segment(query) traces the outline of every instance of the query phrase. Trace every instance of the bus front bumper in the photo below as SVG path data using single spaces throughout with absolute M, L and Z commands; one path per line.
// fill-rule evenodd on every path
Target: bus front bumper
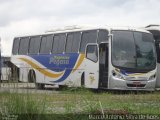
M 150 91 L 154 91 L 155 89 L 156 79 L 150 80 L 125 80 L 113 77 L 112 77 L 109 82 L 109 89 L 120 90 L 135 90 Z

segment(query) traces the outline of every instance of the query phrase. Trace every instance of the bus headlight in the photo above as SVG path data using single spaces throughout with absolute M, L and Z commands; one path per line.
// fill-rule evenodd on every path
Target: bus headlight
M 156 78 L 156 74 L 152 75 L 149 77 L 149 80 L 154 80 Z
M 125 80 L 125 77 L 121 74 L 117 72 L 116 73 L 113 69 L 112 74 L 113 76 L 117 78 Z

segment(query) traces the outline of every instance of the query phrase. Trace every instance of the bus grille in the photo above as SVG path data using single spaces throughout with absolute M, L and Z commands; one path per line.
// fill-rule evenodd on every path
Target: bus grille
M 145 87 L 146 84 L 137 84 L 139 85 L 135 84 L 127 84 L 128 87 Z

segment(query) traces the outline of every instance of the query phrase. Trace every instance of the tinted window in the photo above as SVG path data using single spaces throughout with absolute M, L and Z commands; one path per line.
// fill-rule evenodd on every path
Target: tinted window
M 79 46 L 81 38 L 81 33 L 74 33 L 74 38 L 72 46 L 72 52 L 78 52 L 79 48 Z
M 60 35 L 55 35 L 54 38 L 53 47 L 52 52 L 55 53 L 62 53 L 64 50 L 65 43 L 66 35 L 64 34 L 58 34 Z
M 29 39 L 29 37 L 25 38 L 21 38 L 20 43 L 19 50 L 19 54 L 23 55 L 24 53 L 24 55 L 28 53 Z
M 72 51 L 72 47 L 73 41 L 74 36 L 72 32 L 71 34 L 68 34 L 67 39 L 66 48 L 66 52 L 69 53 Z
M 61 35 L 58 37 L 60 38 L 59 41 L 59 46 L 58 53 L 60 53 L 64 51 L 65 44 L 66 36 L 65 34 Z
M 150 34 L 141 32 L 123 31 L 113 31 L 112 48 L 112 63 L 117 67 L 121 67 L 125 69 L 135 70 L 137 72 L 142 71 L 146 71 L 154 69 L 156 65 L 155 52 L 153 36 Z
M 97 62 L 98 58 L 98 53 L 97 46 L 95 45 L 89 45 L 87 48 L 87 52 L 86 57 L 91 60 L 95 62 Z
M 98 43 L 104 42 L 108 41 L 108 31 L 104 30 L 99 30 L 98 37 Z
M 82 37 L 81 43 L 80 52 L 85 52 L 85 48 L 88 43 L 96 43 L 97 35 L 97 31 L 95 30 L 91 31 L 89 31 L 83 32 Z
M 40 53 L 42 53 L 46 54 L 51 52 L 53 39 L 53 35 L 49 35 L 47 36 L 43 36 L 42 39 L 40 51 Z
M 157 62 L 160 63 L 160 31 L 158 30 L 149 30 L 153 35 L 154 36 L 156 49 L 157 55 Z
M 142 69 L 146 68 L 147 69 L 154 68 L 156 63 L 155 54 L 156 52 L 155 51 L 154 40 L 152 35 L 150 34 L 142 33 L 138 32 L 134 32 L 134 36 L 136 45 L 136 49 L 137 61 L 136 60 L 137 64 L 137 67 Z
M 59 38 L 59 36 L 54 36 L 53 48 L 52 52 L 55 53 L 59 52 L 58 51 Z
M 79 32 L 75 33 L 69 33 L 67 37 L 66 50 L 67 53 L 76 52 L 78 52 L 79 46 L 80 41 L 81 33 L 77 33 Z
M 155 43 L 157 55 L 157 62 L 160 63 L 160 36 L 155 37 L 158 38 L 154 40 L 156 40 Z
M 160 31 L 158 30 L 149 30 L 153 35 L 155 40 L 158 41 L 160 41 Z
M 112 48 L 112 61 L 115 66 L 121 66 L 127 68 L 134 68 L 136 67 L 135 56 L 136 56 L 135 45 L 133 34 L 132 32 L 128 31 L 113 31 L 112 34 L 113 32 Z
M 32 37 L 30 40 L 30 44 L 29 53 L 31 54 L 35 54 L 39 53 L 40 44 L 41 40 L 41 37 L 39 36 L 35 36 L 37 37 Z
M 15 38 L 14 40 L 12 52 L 13 54 L 17 54 L 18 52 L 20 39 L 19 38 Z

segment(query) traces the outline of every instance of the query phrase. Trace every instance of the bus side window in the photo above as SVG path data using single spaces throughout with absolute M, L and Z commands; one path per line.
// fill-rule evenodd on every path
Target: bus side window
M 63 53 L 65 45 L 65 43 L 66 35 L 64 34 L 57 34 L 59 35 L 55 35 L 54 38 L 53 46 L 52 53 Z
M 18 54 L 19 45 L 20 41 L 20 38 L 15 38 L 13 44 L 12 54 L 14 55 Z
M 99 30 L 98 37 L 98 43 L 105 42 L 109 41 L 108 40 L 108 31 L 106 30 Z
M 24 37 L 26 38 L 21 38 L 19 48 L 19 54 L 22 55 L 26 55 L 28 52 L 29 41 L 29 37 Z
M 46 35 L 48 36 L 43 36 L 42 39 L 40 49 L 40 53 L 44 54 L 48 54 L 51 53 L 52 45 L 53 39 L 53 35 Z
M 86 58 L 92 60 L 90 61 L 97 62 L 98 60 L 98 52 L 97 45 L 88 45 L 86 51 Z
M 155 44 L 157 56 L 157 62 L 160 63 L 160 42 L 157 38 Z
M 35 36 L 37 37 L 31 37 L 30 42 L 29 53 L 31 54 L 35 54 L 39 53 L 39 50 L 41 41 L 41 37 L 39 36 Z
M 159 48 L 157 52 L 157 60 L 159 64 L 160 62 L 160 41 L 159 44 Z
M 71 53 L 78 52 L 79 48 L 79 46 L 81 34 L 80 32 L 76 32 L 74 33 L 68 33 L 67 37 L 66 48 L 66 53 Z
M 73 33 L 69 33 L 67 36 L 66 49 L 66 53 L 71 53 L 72 51 L 72 46 L 74 37 Z
M 80 52 L 83 52 L 84 54 L 86 46 L 88 43 L 96 43 L 97 39 L 97 30 L 89 30 L 91 31 L 86 31 L 82 33 L 82 38 L 80 48 Z

